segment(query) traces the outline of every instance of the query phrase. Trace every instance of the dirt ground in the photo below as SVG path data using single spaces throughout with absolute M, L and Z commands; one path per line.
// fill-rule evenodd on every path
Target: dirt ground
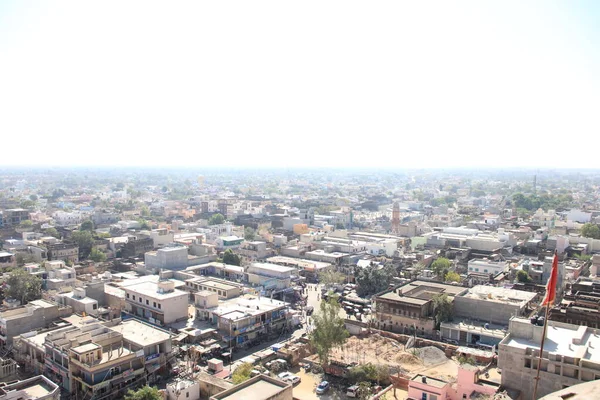
M 404 345 L 394 340 L 377 335 L 372 335 L 366 338 L 350 337 L 345 345 L 332 351 L 331 359 L 338 360 L 347 363 L 355 362 L 361 364 L 371 363 L 376 364 L 386 364 L 406 375 L 413 375 L 417 373 L 426 373 L 430 376 L 450 380 L 455 379 L 459 367 L 456 362 L 445 357 L 444 353 L 439 349 L 432 347 L 405 350 Z

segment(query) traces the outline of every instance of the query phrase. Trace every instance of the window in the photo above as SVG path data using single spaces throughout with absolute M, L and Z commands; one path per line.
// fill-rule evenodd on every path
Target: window
M 162 304 L 158 303 L 158 309 L 161 309 L 161 305 Z
M 99 307 L 98 306 L 97 304 L 93 304 L 93 310 L 95 310 Z
M 486 269 L 484 269 L 484 272 L 487 273 L 489 271 Z
M 139 302 L 142 303 L 142 299 L 143 298 L 139 297 Z
M 156 302 L 153 302 L 153 307 L 155 307 L 156 309 L 157 305 Z
M 186 392 L 186 398 L 189 398 L 189 392 Z
M 135 302 L 136 299 L 136 296 L 134 295 L 133 294 L 132 298 Z
M 130 294 L 128 292 L 126 295 L 127 298 L 130 298 Z
M 423 392 L 421 398 L 421 400 L 427 400 L 427 393 Z
M 146 299 L 146 305 L 149 305 L 149 301 L 150 300 Z

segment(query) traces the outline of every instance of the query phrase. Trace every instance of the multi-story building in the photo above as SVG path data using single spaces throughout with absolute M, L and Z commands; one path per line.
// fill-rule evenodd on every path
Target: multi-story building
M 216 248 L 220 251 L 224 251 L 228 249 L 234 250 L 239 248 L 244 241 L 244 239 L 237 236 L 221 236 L 223 237 L 218 237 L 215 241 Z
M 549 320 L 547 329 L 544 350 L 541 358 L 540 377 L 537 395 L 541 397 L 549 393 L 583 382 L 600 379 L 600 360 L 598 350 L 600 346 L 600 336 L 595 328 L 566 324 Z M 502 370 L 502 385 L 512 389 L 517 389 L 521 391 L 524 399 L 531 398 L 534 387 L 538 366 L 543 327 L 531 323 L 530 320 L 515 317 L 510 320 L 508 335 L 499 343 L 499 352 L 498 365 Z
M 77 244 L 73 243 L 57 243 L 55 244 L 49 244 L 46 246 L 47 250 L 47 254 L 48 260 L 58 260 L 69 261 L 73 263 L 79 262 L 79 248 Z
M 162 248 L 155 251 L 150 251 L 145 253 L 145 264 L 146 268 L 160 270 L 160 269 L 173 270 L 181 270 L 186 268 L 190 265 L 190 261 L 187 247 L 180 245 L 170 245 L 172 246 Z
M 584 325 L 593 328 L 600 328 L 600 280 L 589 278 L 580 278 L 574 283 L 567 286 L 568 290 L 565 293 L 562 302 L 558 305 L 550 309 L 549 316 L 550 320 L 577 325 Z
M 183 320 L 188 319 L 188 293 L 181 290 L 175 289 L 175 283 L 171 280 L 161 279 L 157 282 L 146 281 L 122 287 L 125 293 L 126 309 L 128 312 L 139 317 L 144 318 L 155 324 L 164 325 Z
M 208 291 L 202 291 L 195 294 L 196 313 L 200 319 L 207 320 L 217 325 L 218 330 L 224 341 L 229 346 L 236 346 L 243 343 L 254 340 L 259 336 L 279 333 L 288 326 L 288 315 L 287 311 L 288 303 L 260 296 L 246 295 L 227 300 L 219 300 L 216 293 Z
M 59 289 L 68 286 L 74 286 L 76 281 L 76 272 L 75 268 L 66 266 L 65 262 L 61 260 L 56 260 L 54 261 L 47 261 L 44 265 L 47 272 L 45 281 L 47 289 Z
M 185 281 L 186 287 L 189 290 L 193 292 L 206 291 L 217 293 L 218 297 L 222 299 L 230 299 L 241 295 L 243 291 L 243 286 L 232 282 L 214 278 L 202 277 L 195 277 Z
M 73 212 L 57 211 L 51 215 L 57 226 L 63 226 L 76 225 L 80 224 L 85 220 L 86 216 L 79 212 Z
M 434 310 L 434 297 L 446 294 L 451 302 L 455 296 L 465 293 L 468 288 L 433 282 L 417 280 L 400 286 L 375 296 L 375 317 L 374 321 L 380 329 L 395 332 L 401 332 L 414 333 L 425 335 L 430 335 L 435 331 Z
M 270 253 L 268 250 L 265 242 L 257 241 L 251 241 L 247 242 L 243 242 L 241 246 L 237 249 L 236 253 L 244 258 L 248 261 L 254 261 L 261 260 L 267 257 Z
M 267 263 L 252 263 L 247 270 L 248 282 L 251 284 L 261 286 L 265 292 L 274 292 L 283 290 L 289 288 L 291 284 L 292 275 L 296 270 L 296 268 Z
M 273 257 L 269 257 L 266 261 L 271 264 L 275 264 L 290 267 L 296 268 L 299 276 L 305 277 L 308 282 L 316 282 L 318 278 L 319 273 L 333 268 L 331 263 L 296 258 L 281 256 L 275 256 Z
M 23 399 L 32 400 L 56 400 L 60 399 L 60 388 L 46 377 L 39 375 L 31 378 L 15 382 L 0 387 L 0 400 L 19 400 Z
M 71 313 L 71 308 L 62 306 L 45 300 L 34 300 L 25 305 L 10 309 L 0 312 L 0 344 L 4 346 L 11 345 L 14 337 L 30 331 L 46 327 L 59 318 Z
M 3 226 L 15 226 L 19 225 L 22 221 L 30 219 L 30 214 L 28 210 L 19 208 L 14 209 L 9 209 L 3 210 L 2 217 L 3 222 Z
M 505 261 L 493 261 L 486 258 L 482 259 L 472 259 L 468 261 L 468 271 L 471 272 L 480 273 L 491 274 L 495 275 L 499 273 L 504 272 L 508 269 L 508 263 Z
M 293 388 L 291 384 L 278 379 L 273 378 L 263 374 L 259 375 L 233 387 L 210 397 L 210 400 L 231 400 L 242 399 L 265 400 L 293 400 Z
M 0 268 L 4 268 L 15 267 L 17 263 L 16 262 L 16 258 L 14 254 L 9 252 L 0 251 Z
M 125 258 L 129 258 L 140 257 L 154 248 L 154 242 L 152 238 L 148 237 L 141 237 L 129 236 L 127 242 L 123 246 L 120 253 L 120 257 Z

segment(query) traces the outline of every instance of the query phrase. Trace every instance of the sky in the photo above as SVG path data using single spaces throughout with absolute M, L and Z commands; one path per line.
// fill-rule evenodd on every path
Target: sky
M 600 168 L 600 158 L 595 155 L 600 143 L 600 1 L 353 1 L 215 1 L 211 2 L 95 1 L 5 1 L 0 4 L 0 166 L 94 166 L 319 167 L 418 168 L 513 167 Z

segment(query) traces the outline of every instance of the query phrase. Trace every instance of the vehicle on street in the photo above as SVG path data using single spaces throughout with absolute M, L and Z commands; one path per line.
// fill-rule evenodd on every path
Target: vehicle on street
M 330 386 L 329 382 L 325 381 L 321 381 L 317 387 L 316 390 L 316 394 L 323 394 L 327 392 L 329 390 Z
M 300 377 L 296 375 L 291 374 L 282 380 L 292 383 L 292 385 L 295 385 L 300 383 L 301 382 L 301 378 Z
M 290 372 L 283 372 L 279 374 L 278 373 L 278 378 L 284 380 L 290 376 L 293 376 L 294 374 Z
M 358 385 L 355 385 L 348 387 L 346 391 L 346 395 L 347 397 L 356 398 L 358 394 Z

